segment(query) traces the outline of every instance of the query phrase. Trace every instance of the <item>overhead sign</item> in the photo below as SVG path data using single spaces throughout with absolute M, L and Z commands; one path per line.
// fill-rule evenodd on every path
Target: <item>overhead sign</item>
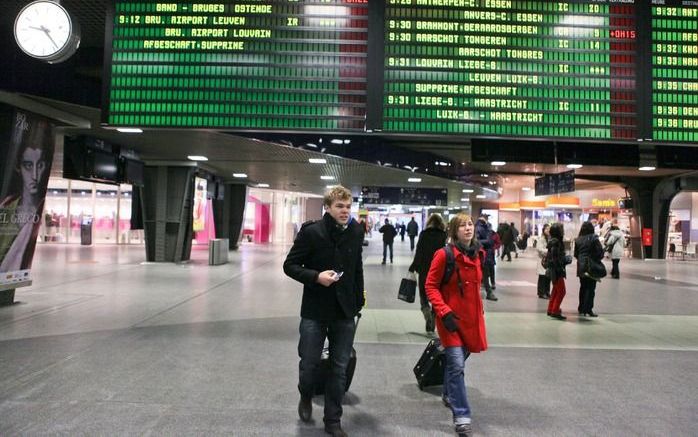
M 535 179 L 535 195 L 538 196 L 555 194 L 575 191 L 575 170 L 570 170 L 562 173 L 546 175 Z
M 362 197 L 364 204 L 395 205 L 443 206 L 447 206 L 448 192 L 446 189 L 423 188 L 381 187 L 362 187 Z

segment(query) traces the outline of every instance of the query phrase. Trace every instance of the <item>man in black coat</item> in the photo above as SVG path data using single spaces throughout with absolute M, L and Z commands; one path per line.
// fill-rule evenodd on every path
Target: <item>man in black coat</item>
M 391 265 L 393 262 L 393 247 L 394 239 L 397 234 L 397 230 L 394 226 L 390 224 L 389 220 L 386 217 L 385 224 L 378 231 L 383 234 L 383 255 L 382 264 L 386 264 L 386 258 L 388 249 L 390 253 L 390 259 Z
M 325 339 L 329 337 L 331 372 L 325 386 L 324 420 L 325 431 L 334 436 L 346 436 L 340 425 L 346 380 L 346 370 L 350 359 L 355 330 L 354 318 L 364 305 L 364 284 L 362 258 L 363 229 L 350 215 L 352 199 L 351 192 L 344 187 L 336 186 L 325 195 L 324 202 L 326 212 L 320 221 L 303 224 L 284 263 L 284 272 L 290 277 L 304 284 L 301 310 L 300 337 L 298 349 L 300 359 L 299 368 L 299 381 L 300 401 L 298 407 L 299 417 L 306 422 L 310 422 L 312 413 L 312 396 L 314 389 L 316 369 L 320 362 Z
M 411 251 L 413 251 L 415 246 L 415 238 L 417 237 L 419 229 L 419 226 L 416 221 L 414 217 L 413 216 L 407 226 L 407 235 L 409 236 L 410 240 L 410 247 Z

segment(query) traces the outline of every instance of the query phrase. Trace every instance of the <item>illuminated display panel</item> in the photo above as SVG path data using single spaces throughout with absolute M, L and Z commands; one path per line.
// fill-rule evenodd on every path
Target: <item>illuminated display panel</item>
M 385 15 L 385 68 L 383 132 L 394 132 L 599 139 L 634 139 L 637 133 L 635 82 L 636 30 L 634 2 L 578 1 L 423 0 L 387 0 Z
M 684 4 L 689 2 L 673 1 L 660 2 L 664 5 L 652 5 L 652 12 L 652 132 L 654 141 L 698 143 L 698 4 L 694 1 L 691 6 Z
M 210 3 L 182 2 L 116 1 L 112 17 L 112 40 L 106 59 L 109 88 L 106 95 L 105 123 L 116 126 L 236 128 L 242 129 L 363 130 L 366 111 L 366 66 L 368 15 L 367 0 L 272 0 L 262 1 L 248 0 Z

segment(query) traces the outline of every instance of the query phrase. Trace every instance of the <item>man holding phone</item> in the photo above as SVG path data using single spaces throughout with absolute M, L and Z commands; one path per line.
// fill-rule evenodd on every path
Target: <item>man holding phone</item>
M 320 363 L 325 339 L 329 338 L 330 361 L 333 367 L 325 384 L 324 423 L 326 432 L 335 437 L 347 436 L 341 427 L 342 405 L 346 381 L 346 370 L 350 359 L 355 330 L 354 318 L 364 305 L 364 287 L 362 257 L 363 230 L 360 224 L 350 216 L 352 196 L 349 190 L 341 186 L 334 186 L 324 196 L 325 214 L 321 220 L 305 223 L 301 228 L 288 254 L 283 267 L 286 275 L 304 284 L 301 310 L 300 337 L 298 348 L 299 358 L 299 383 L 300 399 L 298 407 L 299 417 L 305 422 L 310 422 L 312 414 L 312 396 L 314 389 L 316 368 Z

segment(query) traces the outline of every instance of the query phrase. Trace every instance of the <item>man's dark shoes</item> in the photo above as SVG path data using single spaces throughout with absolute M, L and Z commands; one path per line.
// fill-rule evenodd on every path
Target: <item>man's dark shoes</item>
M 598 317 L 598 314 L 591 312 L 585 314 L 589 317 Z
M 487 300 L 494 301 L 498 301 L 498 299 L 494 293 L 488 293 L 486 297 Z
M 386 263 L 386 261 L 384 260 L 380 263 L 383 265 L 387 264 Z
M 459 437 L 471 437 L 473 434 L 471 424 L 467 423 L 469 424 L 460 424 L 455 426 L 455 431 L 458 436 Z
M 312 415 L 312 397 L 301 396 L 298 406 L 298 412 L 300 419 L 304 422 L 310 422 Z
M 332 435 L 334 437 L 348 437 L 348 434 L 342 429 L 340 423 L 335 423 L 337 424 L 326 424 L 325 427 L 325 432 L 328 434 Z

